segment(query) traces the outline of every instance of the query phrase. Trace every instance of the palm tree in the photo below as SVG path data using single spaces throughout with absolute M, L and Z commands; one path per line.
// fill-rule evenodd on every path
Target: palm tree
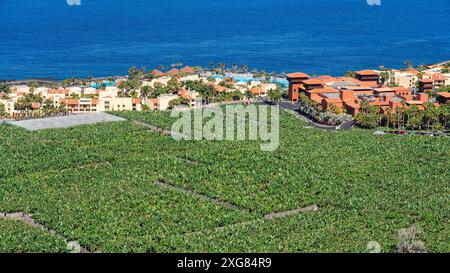
M 391 113 L 392 111 L 390 107 L 387 107 L 385 110 L 385 111 L 387 118 L 387 126 L 389 129 L 390 125 Z
M 362 100 L 360 103 L 360 112 L 364 113 L 368 113 L 369 107 L 370 105 L 368 101 L 366 100 Z
M 54 107 L 53 101 L 49 99 L 48 99 L 44 101 L 43 105 L 43 109 L 45 114 L 49 114 Z
M 278 89 L 278 88 L 274 90 L 273 89 L 269 91 L 269 94 L 268 94 L 271 100 L 277 104 L 278 104 L 280 100 L 281 102 L 281 90 Z
M 11 89 L 9 85 L 2 83 L 0 83 L 0 93 L 9 94 L 11 93 Z
M 345 74 L 345 77 L 348 77 L 355 78 L 356 76 L 355 72 L 351 71 L 347 71 Z
M 154 93 L 154 89 L 150 86 L 146 85 L 147 86 L 143 86 L 140 90 L 140 97 L 142 100 L 147 99 L 151 96 L 152 93 Z
M 0 117 L 2 117 L 6 116 L 6 114 L 5 105 L 1 103 L 0 104 Z
M 245 73 L 247 73 L 249 69 L 249 66 L 247 64 L 243 64 L 242 67 L 242 71 Z
M 219 70 L 220 73 L 218 74 L 223 74 L 225 71 L 226 64 L 224 63 L 220 63 L 218 64 Z
M 209 66 L 211 71 L 213 71 L 214 67 L 215 67 L 215 63 L 213 62 L 209 62 L 208 66 Z
M 34 93 L 35 90 L 37 86 L 38 85 L 34 82 L 32 82 L 30 86 L 30 93 Z
M 231 94 L 233 100 L 238 101 L 242 100 L 243 96 L 241 92 L 238 90 L 234 90 Z
M 250 99 L 254 97 L 253 93 L 249 90 L 247 89 L 245 94 L 245 98 L 246 97 L 249 102 L 250 100 Z
M 408 59 L 407 61 L 406 59 L 404 63 L 407 68 L 413 68 L 414 66 L 412 61 Z
M 397 106 L 396 107 L 395 111 L 396 115 L 396 118 L 397 122 L 398 130 L 400 130 L 400 125 L 402 117 L 403 108 L 401 108 Z M 395 129 L 395 126 L 394 127 Z

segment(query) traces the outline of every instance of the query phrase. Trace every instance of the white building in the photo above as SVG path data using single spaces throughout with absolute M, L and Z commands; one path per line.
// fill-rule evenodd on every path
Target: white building
M 174 100 L 180 97 L 178 95 L 170 94 L 165 94 L 163 95 L 162 95 L 157 98 L 158 100 L 158 110 L 166 110 L 170 107 L 169 106 L 170 101 Z

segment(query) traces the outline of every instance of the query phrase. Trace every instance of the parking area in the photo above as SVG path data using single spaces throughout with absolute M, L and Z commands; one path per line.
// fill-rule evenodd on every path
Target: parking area
M 42 130 L 46 129 L 65 128 L 74 126 L 92 124 L 104 122 L 109 122 L 124 121 L 125 119 L 112 115 L 105 113 L 95 113 L 91 114 L 73 115 L 69 116 L 57 117 L 35 119 L 7 122 L 10 124 L 32 131 Z

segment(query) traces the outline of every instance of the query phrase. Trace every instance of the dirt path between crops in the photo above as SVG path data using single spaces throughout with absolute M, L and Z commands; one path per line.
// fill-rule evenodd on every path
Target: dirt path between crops
M 258 223 L 264 223 L 264 221 L 271 221 L 276 219 L 281 218 L 287 217 L 302 213 L 309 212 L 313 212 L 319 210 L 319 207 L 316 205 L 312 205 L 310 206 L 291 210 L 267 214 L 262 217 L 263 218 L 258 218 L 250 220 L 217 227 L 210 229 L 198 231 L 190 232 L 182 234 L 182 236 L 199 234 L 203 234 L 205 232 L 219 232 L 228 229 L 241 226 Z
M 268 214 L 264 216 L 264 219 L 271 220 L 278 218 L 281 218 L 291 216 L 304 212 L 311 212 L 316 211 L 320 208 L 316 205 L 312 205 L 307 207 L 295 209 L 287 211 L 277 212 Z
M 190 165 L 197 165 L 198 163 L 199 162 L 183 158 L 178 157 L 174 158 L 179 161 L 183 162 Z
M 145 127 L 152 131 L 160 133 L 161 135 L 172 136 L 180 136 L 181 138 L 185 138 L 188 137 L 184 135 L 179 133 L 168 130 L 161 128 L 157 127 L 157 126 L 135 120 L 134 119 L 131 123 L 135 125 Z
M 5 220 L 18 221 L 23 222 L 33 227 L 65 241 L 68 247 L 69 247 L 76 252 L 83 253 L 92 253 L 88 249 L 78 244 L 77 242 L 73 241 L 68 241 L 65 237 L 58 233 L 54 230 L 48 228 L 34 220 L 31 215 L 27 214 L 23 212 L 9 213 L 1 213 L 0 211 L 0 220 Z
M 251 210 L 247 208 L 231 203 L 227 201 L 223 201 L 219 199 L 203 194 L 198 193 L 194 191 L 176 186 L 165 182 L 159 181 L 155 181 L 154 183 L 159 186 L 164 188 L 194 196 L 203 200 L 210 202 L 214 204 L 219 205 L 226 207 L 230 209 L 240 210 L 242 211 L 251 212 Z
M 228 225 L 216 227 L 212 229 L 190 232 L 181 235 L 186 235 L 199 234 L 208 231 L 216 232 L 225 230 L 226 229 L 234 227 L 248 224 L 260 221 L 269 220 L 269 221 L 277 219 L 296 215 L 301 213 L 310 212 L 314 212 L 320 209 L 318 205 L 310 205 L 310 206 L 284 211 L 270 213 L 266 214 L 261 217 L 247 221 L 241 222 L 236 223 Z M 216 198 L 203 194 L 198 193 L 192 190 L 173 185 L 163 181 L 155 181 L 154 183 L 159 186 L 163 188 L 179 192 L 196 197 L 202 200 L 207 201 L 214 204 L 223 206 L 227 208 L 232 209 L 243 211 L 250 213 L 252 212 L 252 210 L 226 201 L 220 200 Z

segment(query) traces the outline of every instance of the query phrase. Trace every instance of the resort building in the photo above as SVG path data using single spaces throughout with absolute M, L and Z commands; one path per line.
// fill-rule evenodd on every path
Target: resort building
M 14 116 L 16 112 L 14 107 L 15 101 L 16 100 L 10 99 L 4 99 L 0 97 L 0 105 L 3 105 L 4 109 L 4 110 L 8 115 L 13 116 Z
M 289 100 L 293 102 L 297 102 L 299 97 L 299 93 L 303 93 L 310 99 L 321 105 L 324 111 L 329 111 L 332 107 L 342 109 L 347 113 L 354 116 L 360 111 L 360 106 L 362 101 L 366 101 L 370 105 L 379 107 L 382 114 L 388 108 L 395 112 L 395 107 L 408 107 L 414 105 L 423 110 L 423 103 L 430 102 L 438 104 L 448 103 L 449 99 L 448 92 L 442 92 L 437 95 L 436 102 L 429 97 L 428 93 L 448 84 L 448 78 L 445 74 L 433 72 L 425 72 L 422 79 L 418 80 L 420 93 L 414 94 L 414 89 L 419 72 L 411 68 L 405 72 L 399 73 L 393 73 L 397 83 L 401 83 L 402 86 L 390 87 L 379 84 L 380 76 L 379 72 L 372 70 L 364 70 L 355 72 L 355 78 L 349 77 L 333 77 L 328 75 L 311 78 L 306 74 L 298 72 L 286 75 L 289 82 Z
M 166 74 L 161 71 L 156 69 L 154 70 L 150 73 L 150 74 L 156 77 L 161 77 L 166 76 L 164 75 Z
M 194 68 L 187 66 L 181 69 L 181 73 L 186 74 L 194 74 L 195 72 Z
M 361 81 L 368 82 L 374 82 L 378 83 L 380 78 L 380 73 L 373 70 L 362 70 L 360 71 L 356 71 L 355 74 L 357 79 Z
M 178 76 L 180 72 L 181 71 L 175 68 L 174 68 L 167 72 L 167 75 L 174 76 Z
M 178 95 L 170 94 L 166 94 L 159 96 L 157 99 L 157 109 L 160 110 L 165 110 L 169 109 L 170 103 L 169 105 L 170 101 L 171 101 L 176 99 L 180 97 Z
M 419 80 L 419 91 L 422 92 L 431 92 L 433 89 L 433 80 L 430 78 L 423 78 L 425 79 Z
M 11 91 L 15 93 L 19 93 L 26 94 L 30 92 L 30 87 L 26 85 L 16 85 L 11 87 Z
M 448 92 L 440 92 L 438 93 L 437 94 L 436 101 L 439 103 L 443 104 L 448 103 L 450 103 L 450 93 Z
M 400 70 L 393 71 L 393 79 L 388 79 L 391 81 L 396 85 L 401 87 L 408 88 L 412 89 L 416 87 L 416 84 L 419 79 L 418 76 L 419 72 L 418 71 L 414 69 L 415 70 L 402 71 L 398 71 Z
M 444 69 L 443 66 L 430 66 L 433 68 L 420 71 L 416 70 L 418 69 L 411 68 L 403 70 L 393 70 L 390 77 L 388 81 L 400 87 L 408 88 L 422 92 L 429 92 L 434 89 L 438 89 L 439 87 L 446 86 L 450 85 L 450 74 L 447 69 L 447 73 L 443 73 Z
M 297 73 L 292 73 L 287 75 L 287 79 L 289 83 L 289 91 L 288 89 L 289 100 L 293 102 L 297 102 L 298 101 L 298 97 L 300 90 L 300 88 L 303 88 L 303 81 L 308 79 L 311 77 L 310 76 L 304 73 L 300 72 L 295 72 Z
M 60 104 L 64 104 L 69 112 L 74 113 L 90 113 L 95 112 L 118 111 L 141 111 L 141 100 L 137 99 L 124 97 L 125 98 L 117 97 L 105 97 L 102 99 L 89 98 L 71 99 L 64 99 L 60 101 Z

